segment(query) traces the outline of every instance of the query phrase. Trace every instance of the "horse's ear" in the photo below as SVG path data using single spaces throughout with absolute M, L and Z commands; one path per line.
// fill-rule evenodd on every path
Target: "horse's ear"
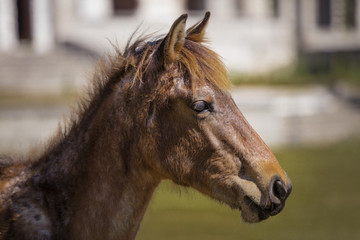
M 204 37 L 207 24 L 210 17 L 210 13 L 208 10 L 205 14 L 204 18 L 202 20 L 191 27 L 186 31 L 186 39 L 188 39 L 199 43 L 204 41 Z
M 178 56 L 178 54 L 181 50 L 184 44 L 185 38 L 185 26 L 188 15 L 187 14 L 183 14 L 174 22 L 169 32 L 162 42 L 162 47 L 160 48 L 162 52 L 165 66 L 177 60 Z

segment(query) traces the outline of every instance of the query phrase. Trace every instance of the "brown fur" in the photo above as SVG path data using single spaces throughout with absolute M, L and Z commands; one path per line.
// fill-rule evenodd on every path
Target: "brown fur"
M 229 91 L 231 85 L 224 66 L 217 54 L 202 44 L 205 30 L 210 15 L 208 12 L 202 21 L 185 31 L 186 15 L 182 15 L 173 25 L 166 37 L 150 42 L 139 40 L 127 46 L 122 54 L 117 48 L 117 55 L 99 64 L 88 93 L 79 104 L 69 121 L 50 142 L 43 152 L 26 160 L 14 162 L 8 157 L 0 156 L 0 239 L 134 239 L 153 192 L 162 179 L 169 179 L 181 185 L 190 186 L 233 208 L 242 210 L 243 220 L 255 223 L 280 212 L 291 189 L 291 183 L 271 152 L 243 117 L 231 98 Z

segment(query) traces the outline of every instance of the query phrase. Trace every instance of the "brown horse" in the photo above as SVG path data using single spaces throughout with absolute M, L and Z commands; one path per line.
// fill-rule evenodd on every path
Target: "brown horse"
M 2 156 L 0 163 L 0 239 L 134 239 L 153 192 L 162 179 L 169 179 L 178 184 L 191 187 L 242 212 L 242 218 L 247 222 L 259 222 L 281 211 L 291 190 L 291 182 L 270 150 L 250 126 L 236 106 L 229 93 L 230 83 L 225 69 L 217 54 L 203 45 L 204 33 L 210 14 L 206 13 L 202 21 L 185 31 L 186 15 L 180 16 L 173 24 L 166 37 L 152 41 L 138 40 L 128 45 L 123 53 L 117 50 L 117 55 L 104 62 L 94 76 L 94 81 L 87 97 L 82 100 L 66 127 L 59 132 L 41 154 L 15 161 L 9 157 Z

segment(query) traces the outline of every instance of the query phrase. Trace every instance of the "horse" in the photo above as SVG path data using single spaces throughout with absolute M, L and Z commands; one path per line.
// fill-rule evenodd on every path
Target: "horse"
M 279 213 L 283 208 L 292 188 L 291 181 L 271 151 L 245 119 L 231 97 L 231 84 L 225 67 L 219 56 L 206 45 L 205 31 L 210 15 L 208 11 L 202 20 L 186 30 L 187 14 L 181 15 L 172 25 L 168 33 L 162 37 L 140 37 L 129 41 L 123 51 L 117 48 L 112 56 L 104 58 L 98 65 L 88 91 L 66 122 L 38 153 L 18 159 L 7 156 L 0 156 L 0 240 L 64 239 L 134 239 L 153 193 L 161 181 L 166 179 L 183 186 L 193 188 L 206 195 L 239 211 L 244 222 L 256 223 Z

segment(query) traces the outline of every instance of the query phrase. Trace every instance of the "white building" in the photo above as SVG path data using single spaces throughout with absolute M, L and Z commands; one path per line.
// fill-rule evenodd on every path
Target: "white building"
M 211 47 L 223 57 L 229 69 L 247 73 L 258 73 L 270 71 L 290 64 L 296 59 L 298 52 L 341 51 L 360 49 L 360 0 L 180 0 L 0 0 L 0 52 L 7 52 L 17 48 L 20 44 L 29 44 L 36 53 L 43 54 L 49 52 L 58 44 L 70 43 L 100 53 L 110 49 L 108 41 L 118 42 L 119 46 L 124 46 L 127 40 L 134 30 L 142 23 L 141 29 L 148 33 L 154 32 L 165 33 L 176 18 L 181 14 L 187 11 L 190 15 L 188 25 L 195 23 L 202 18 L 205 10 L 210 10 L 212 14 L 208 30 L 208 37 L 211 42 Z

